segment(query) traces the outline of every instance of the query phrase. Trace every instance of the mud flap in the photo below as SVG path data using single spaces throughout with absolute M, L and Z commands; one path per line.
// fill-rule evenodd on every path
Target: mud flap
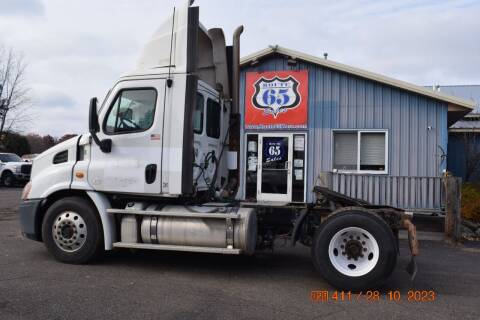
M 415 278 L 418 270 L 415 258 L 419 253 L 419 245 L 418 240 L 416 234 L 416 228 L 410 220 L 404 220 L 403 223 L 404 228 L 407 229 L 409 245 L 411 253 L 411 259 L 406 269 L 407 272 L 411 277 L 412 282 Z
M 410 262 L 407 266 L 406 270 L 407 272 L 410 276 L 412 282 L 415 278 L 418 270 L 414 255 L 413 257 L 412 255 Z

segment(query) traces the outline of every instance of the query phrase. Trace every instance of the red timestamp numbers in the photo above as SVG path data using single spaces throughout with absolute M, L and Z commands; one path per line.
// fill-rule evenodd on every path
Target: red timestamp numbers
M 435 291 L 431 290 L 409 290 L 407 293 L 407 300 L 409 301 L 422 302 L 431 302 L 435 301 L 436 297 L 436 295 Z
M 434 302 L 438 296 L 434 290 L 409 290 L 405 293 L 402 293 L 398 290 L 393 290 L 382 293 L 376 290 L 372 290 L 354 293 L 350 291 L 336 291 L 320 290 L 318 291 L 311 291 L 310 297 L 312 301 L 323 302 L 332 301 L 336 302 L 347 301 L 357 301 L 361 300 L 369 302 L 377 302 L 383 300 L 394 302 L 406 301 L 409 302 Z
M 436 300 L 436 292 L 433 290 L 408 290 L 407 293 L 406 300 L 410 302 L 432 302 Z M 401 292 L 397 290 L 395 291 L 391 291 L 387 292 L 386 297 L 388 300 L 393 301 L 399 301 L 403 299 Z

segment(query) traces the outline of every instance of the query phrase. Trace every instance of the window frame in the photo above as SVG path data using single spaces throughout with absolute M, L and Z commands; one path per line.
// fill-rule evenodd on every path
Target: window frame
M 110 136 L 127 134 L 143 132 L 150 130 L 152 128 L 155 121 L 155 117 L 156 113 L 158 97 L 158 92 L 155 87 L 130 87 L 128 88 L 123 88 L 118 91 L 112 100 L 107 111 L 103 120 L 102 129 L 103 133 Z M 126 91 L 137 91 L 140 90 L 153 90 L 155 93 L 155 99 L 154 108 L 152 116 L 153 116 L 153 120 L 151 124 L 148 128 L 129 131 L 117 132 L 109 133 L 106 129 L 108 118 L 118 99 L 121 94 Z
M 222 106 L 220 101 L 215 99 L 211 97 L 207 97 L 206 101 L 204 104 L 205 108 L 204 113 L 205 111 L 204 117 L 205 115 L 205 133 L 208 138 L 215 139 L 221 139 L 222 133 Z M 218 123 L 218 137 L 216 137 L 209 135 L 209 110 L 208 106 L 209 101 L 211 101 L 217 104 L 219 108 L 219 111 L 218 116 L 219 114 Z
M 202 116 L 201 129 L 199 132 L 195 130 L 195 126 L 193 129 L 194 134 L 201 135 L 203 135 L 204 131 L 207 131 L 205 130 L 204 130 L 206 126 L 206 102 L 205 95 L 202 93 L 198 91 L 197 92 L 196 98 L 198 98 L 198 95 L 202 96 L 202 103 L 203 101 L 202 110 Z M 198 101 L 196 101 L 196 107 L 197 109 L 197 105 Z M 195 116 L 196 109 L 194 110 L 194 114 Z
M 331 142 L 331 171 L 341 173 L 364 174 L 377 174 L 382 175 L 389 174 L 389 134 L 388 129 L 332 129 Z M 361 154 L 361 133 L 385 133 L 385 168 L 383 171 L 373 170 L 360 170 Z M 356 133 L 357 135 L 357 153 L 356 170 L 343 170 L 334 168 L 335 148 L 335 132 Z
M 8 157 L 12 155 L 15 157 L 15 156 L 19 158 L 17 159 L 15 159 L 11 160 L 10 158 L 10 160 L 5 158 L 7 161 L 3 161 L 3 159 L 0 159 L 0 163 L 17 162 L 24 162 L 19 156 L 13 153 L 2 153 L 2 155 L 4 155 Z
M 52 160 L 52 164 L 55 165 L 64 164 L 62 163 L 67 163 L 69 160 L 69 154 L 68 150 L 62 150 L 64 151 L 57 152 L 54 156 Z M 66 153 L 66 159 L 60 158 L 65 155 Z M 60 160 L 58 159 L 59 157 L 60 159 Z

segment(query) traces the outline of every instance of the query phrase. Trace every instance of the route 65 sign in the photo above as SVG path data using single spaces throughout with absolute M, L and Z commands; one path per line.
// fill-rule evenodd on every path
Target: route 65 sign
M 299 82 L 291 76 L 287 77 L 289 78 L 283 79 L 276 77 L 272 79 L 266 79 L 262 77 L 257 80 L 254 85 L 255 87 L 255 92 L 252 99 L 254 107 L 263 110 L 266 115 L 271 114 L 275 119 L 280 112 L 286 112 L 290 109 L 298 107 L 301 98 L 297 90 Z
M 293 71 L 249 72 L 246 74 L 245 105 L 245 125 L 247 129 L 295 129 L 307 127 L 308 74 L 304 69 L 303 71 Z
M 266 137 L 263 141 L 263 161 L 266 163 L 283 162 L 287 161 L 287 147 L 288 141 L 286 138 L 274 137 Z

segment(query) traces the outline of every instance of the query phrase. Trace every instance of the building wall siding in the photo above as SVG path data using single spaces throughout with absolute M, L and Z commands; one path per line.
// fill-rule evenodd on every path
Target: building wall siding
M 480 133 L 475 133 L 469 132 L 465 133 L 459 132 L 450 132 L 449 135 L 448 154 L 451 155 L 449 158 L 447 169 L 455 176 L 461 177 L 464 182 L 480 183 L 480 167 L 477 167 L 473 172 L 469 178 L 469 181 L 466 181 L 466 175 L 467 171 L 465 154 L 468 149 L 473 148 L 478 148 L 480 151 Z M 465 145 L 467 142 L 469 145 Z
M 284 56 L 273 56 L 263 60 L 258 65 L 242 67 L 240 86 L 240 112 L 244 112 L 245 73 L 249 71 L 309 70 L 308 156 L 307 179 L 307 201 L 313 201 L 312 187 L 317 183 L 320 172 L 332 172 L 332 129 L 388 129 L 388 162 L 388 176 L 405 177 L 439 177 L 446 166 L 446 160 L 442 155 L 442 149 L 446 154 L 447 146 L 447 104 L 439 101 L 345 73 L 308 63 L 299 62 L 293 66 L 289 66 Z M 242 133 L 245 133 L 243 121 L 242 116 Z M 242 158 L 245 153 L 242 145 Z

